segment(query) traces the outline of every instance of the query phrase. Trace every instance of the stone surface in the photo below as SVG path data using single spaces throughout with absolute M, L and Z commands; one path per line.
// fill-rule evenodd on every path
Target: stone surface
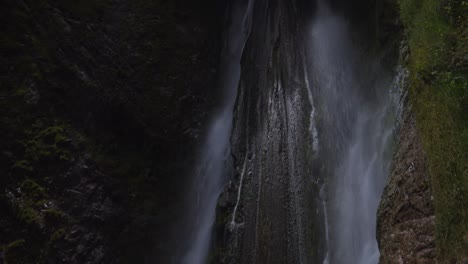
M 252 18 L 252 29 L 243 54 L 241 77 L 238 93 L 232 139 L 235 176 L 225 195 L 232 202 L 230 207 L 221 208 L 218 216 L 225 230 L 218 231 L 223 237 L 217 246 L 221 254 L 221 263 L 265 264 L 294 263 L 313 263 L 321 259 L 316 233 L 320 228 L 320 218 L 316 217 L 316 197 L 318 188 L 313 181 L 311 151 L 312 146 L 305 142 L 313 142 L 309 130 L 310 111 L 305 80 L 305 53 L 303 40 L 306 14 L 310 9 L 304 7 L 302 1 L 275 1 L 262 0 L 254 2 Z M 240 180 L 243 175 L 242 189 L 234 227 L 231 222 L 233 207 L 236 201 Z
M 425 156 L 417 130 L 414 118 L 409 109 L 405 112 L 400 134 L 399 142 L 397 146 L 389 180 L 384 192 L 378 212 L 377 237 L 381 254 L 380 263 L 384 264 L 399 263 L 435 263 L 435 258 L 434 209 L 431 194 L 429 176 Z
M 147 1 L 107 0 L 59 1 L 5 0 L 0 3 L 0 21 L 2 25 L 0 43 L 0 126 L 2 133 L 0 143 L 0 251 L 5 253 L 7 263 L 166 263 L 171 256 L 170 227 L 177 218 L 179 200 L 195 146 L 206 122 L 208 110 L 214 106 L 215 97 L 224 1 Z M 33 187 L 28 191 L 21 187 L 26 180 Z

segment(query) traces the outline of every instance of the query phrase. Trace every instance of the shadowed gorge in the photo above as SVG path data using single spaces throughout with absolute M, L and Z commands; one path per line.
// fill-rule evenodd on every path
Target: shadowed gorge
M 169 226 L 177 219 L 182 190 L 177 184 L 184 181 L 184 172 L 189 170 L 197 139 L 204 129 L 203 125 L 215 99 L 223 6 L 216 3 L 193 5 L 180 1 L 82 1 L 78 4 L 71 1 L 2 1 L 1 74 L 1 194 L 0 248 L 8 263 L 99 263 L 132 262 L 141 263 L 166 262 L 170 257 Z
M 201 0 L 100 0 L 96 1 L 42 0 L 5 0 L 0 3 L 0 213 L 0 264 L 66 263 L 259 264 L 355 264 L 420 263 L 463 264 L 468 261 L 467 185 L 468 181 L 468 81 L 467 4 L 466 0 Z

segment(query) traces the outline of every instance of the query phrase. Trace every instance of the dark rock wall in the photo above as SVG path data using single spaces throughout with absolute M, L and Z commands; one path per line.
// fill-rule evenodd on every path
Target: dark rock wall
M 4 254 L 8 263 L 139 263 L 163 261 L 172 253 L 167 239 L 170 224 L 175 219 L 185 173 L 190 167 L 192 154 L 204 127 L 208 110 L 212 108 L 215 100 L 221 29 L 223 24 L 223 2 L 206 0 L 196 4 L 186 1 L 126 1 L 122 0 L 80 1 L 6 1 L 0 3 L 1 36 L 0 41 L 0 128 L 2 135 L 0 142 L 0 261 Z
M 304 10 L 301 2 L 278 0 L 272 1 L 258 0 L 254 3 L 252 27 L 243 55 L 241 77 L 238 93 L 232 139 L 232 151 L 234 159 L 235 177 L 222 197 L 218 216 L 221 228 L 221 243 L 215 247 L 223 263 L 310 263 L 320 260 L 317 230 L 321 229 L 318 218 L 313 216 L 315 212 L 314 188 L 318 188 L 312 182 L 311 136 L 308 129 L 310 110 L 305 82 L 305 56 L 302 38 L 304 27 Z M 236 214 L 234 226 L 230 225 L 232 214 L 237 198 L 241 178 L 243 178 L 240 195 L 240 201 Z

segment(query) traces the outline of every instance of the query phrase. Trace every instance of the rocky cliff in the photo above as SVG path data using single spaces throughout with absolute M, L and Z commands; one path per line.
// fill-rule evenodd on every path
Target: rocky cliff
M 213 105 L 216 82 L 222 22 L 223 4 L 217 1 L 206 1 L 195 5 L 186 1 L 32 1 L 1 1 L 0 71 L 0 125 L 2 133 L 0 146 L 0 262 L 17 263 L 144 263 L 167 259 L 171 249 L 167 239 L 170 224 L 176 217 L 180 190 L 178 183 L 184 182 L 184 171 L 190 167 L 192 151 L 202 130 L 207 110 Z
M 378 214 L 377 235 L 381 254 L 380 263 L 435 263 L 434 209 L 426 157 L 424 152 L 419 134 L 417 130 L 414 117 L 409 108 L 404 115 L 398 144 L 393 162 L 391 174 L 383 195 Z

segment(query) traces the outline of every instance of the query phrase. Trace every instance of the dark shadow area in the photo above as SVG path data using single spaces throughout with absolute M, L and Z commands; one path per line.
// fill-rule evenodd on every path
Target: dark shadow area
M 169 250 L 166 242 L 171 224 L 177 216 L 182 185 L 193 161 L 192 157 L 207 120 L 208 113 L 214 105 L 215 98 L 224 2 L 208 0 L 196 4 L 190 1 L 123 1 L 111 0 L 89 1 L 7 1 L 1 1 L 0 74 L 0 127 L 3 135 L 0 141 L 0 248 L 9 263 L 151 263 L 166 258 Z

